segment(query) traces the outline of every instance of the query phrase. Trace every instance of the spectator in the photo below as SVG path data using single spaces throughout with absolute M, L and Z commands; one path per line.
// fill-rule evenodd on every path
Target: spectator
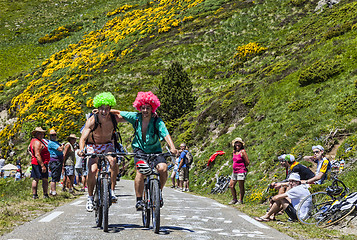
M 75 173 L 78 185 L 81 184 L 82 186 L 81 190 L 79 191 L 84 192 L 85 190 L 86 182 L 86 178 L 83 173 L 83 158 L 78 155 L 80 150 L 79 149 L 78 144 L 76 144 L 75 147 L 75 157 L 76 161 L 75 166 Z
M 48 149 L 50 153 L 50 157 L 49 168 L 51 172 L 51 176 L 50 191 L 50 195 L 55 196 L 57 195 L 56 188 L 56 184 L 60 181 L 63 164 L 63 154 L 64 146 L 57 141 L 57 134 L 55 130 L 51 129 L 50 132 L 50 139 L 48 143 Z
M 314 177 L 302 182 L 302 183 L 311 184 L 315 183 L 318 184 L 322 184 L 327 177 L 327 176 L 331 169 L 331 164 L 329 160 L 325 157 L 324 156 L 324 148 L 320 145 L 319 145 L 311 147 L 314 154 L 314 156 L 305 156 L 304 159 L 305 160 L 312 162 L 317 164 L 317 167 L 316 172 Z
M 21 177 L 22 175 L 22 170 L 21 159 L 19 156 L 16 161 L 16 165 L 17 167 L 20 171 L 19 170 Z
M 1 155 L 0 160 L 0 176 L 1 178 L 4 177 L 4 170 L 2 169 L 5 165 L 5 160 Z
M 279 194 L 285 193 L 289 185 L 288 180 L 290 174 L 294 172 L 299 174 L 301 180 L 306 180 L 314 177 L 315 175 L 310 169 L 296 161 L 294 156 L 290 154 L 284 154 L 280 156 L 279 155 L 278 159 L 280 162 L 281 166 L 285 168 L 286 174 L 286 179 L 281 182 L 276 183 L 276 182 L 272 183 L 270 187 L 277 189 Z
M 17 181 L 21 180 L 21 176 L 20 169 L 17 169 L 17 171 L 15 175 L 15 181 Z
M 185 143 L 181 143 L 180 146 L 180 150 L 182 151 L 179 158 L 179 165 L 178 169 L 179 175 L 179 186 L 182 191 L 189 191 L 189 168 L 187 164 L 187 160 L 186 155 L 188 151 Z
M 77 138 L 75 134 L 69 134 L 71 135 L 68 137 L 68 141 L 65 145 L 64 150 L 63 156 L 64 154 L 64 165 L 63 170 L 64 174 L 63 189 L 65 191 L 67 186 L 69 193 L 74 193 L 73 187 L 74 181 L 74 175 L 75 157 L 75 153 L 74 146 L 76 142 Z
M 179 187 L 179 175 L 178 171 L 179 163 L 179 159 L 181 152 L 180 150 L 175 159 L 175 162 L 171 163 L 174 165 L 173 168 L 172 175 L 171 173 L 172 187 L 170 188 L 175 188 L 177 184 L 177 187 Z
M 256 217 L 255 220 L 262 222 L 267 222 L 276 219 L 271 217 L 280 211 L 284 209 L 291 220 L 296 221 L 297 219 L 296 210 L 298 205 L 306 196 L 310 195 L 307 185 L 301 183 L 300 177 L 298 173 L 291 173 L 288 180 L 289 180 L 290 189 L 286 193 L 275 195 L 277 196 L 272 197 L 271 202 L 272 200 L 272 206 L 268 212 L 264 216 L 260 217 Z M 311 202 L 306 201 L 301 208 L 303 215 L 307 213 Z
M 31 173 L 31 177 L 33 178 L 32 187 L 33 199 L 38 199 L 38 192 L 37 192 L 39 180 L 42 180 L 42 186 L 43 190 L 44 198 L 48 198 L 48 164 L 50 160 L 50 154 L 48 148 L 47 142 L 43 139 L 46 131 L 40 127 L 36 127 L 32 133 L 33 137 L 28 148 L 32 156 L 31 161 L 32 168 Z
M 245 143 L 243 142 L 241 138 L 237 138 L 232 141 L 233 151 L 233 166 L 232 164 L 233 171 L 231 179 L 229 185 L 229 187 L 231 190 L 232 195 L 233 199 L 229 204 L 243 204 L 243 200 L 245 192 L 245 187 L 244 185 L 247 173 L 248 172 L 247 167 L 250 163 L 248 157 L 248 156 L 244 148 Z M 240 199 L 238 202 L 237 197 L 237 195 L 235 187 L 237 180 L 239 185 L 240 191 Z

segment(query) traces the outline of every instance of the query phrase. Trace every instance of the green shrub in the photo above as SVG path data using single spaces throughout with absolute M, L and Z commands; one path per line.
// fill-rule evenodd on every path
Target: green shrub
M 341 115 L 352 114 L 356 114 L 357 112 L 357 95 L 355 94 L 351 95 L 346 97 L 338 103 L 336 109 L 335 108 L 336 113 Z
M 308 0 L 290 0 L 290 4 L 294 6 L 300 6 L 304 5 L 307 1 Z
M 290 111 L 297 111 L 303 108 L 307 107 L 311 105 L 311 101 L 307 100 L 298 100 L 296 101 L 295 101 L 289 104 L 288 107 Z
M 335 61 L 327 61 L 325 62 L 317 61 L 310 66 L 302 70 L 298 78 L 298 83 L 299 81 L 300 86 L 306 86 L 313 83 L 317 83 L 327 81 L 329 78 L 342 71 L 342 68 L 339 62 Z
M 352 23 L 350 22 L 348 22 L 341 25 L 338 25 L 329 29 L 323 36 L 326 39 L 330 39 L 341 35 L 351 30 L 352 30 Z
M 46 34 L 45 36 L 38 39 L 38 42 L 41 44 L 56 42 L 61 40 L 71 35 L 71 32 L 76 32 L 81 30 L 83 25 L 82 23 L 72 23 L 74 24 L 69 24 L 59 27 L 51 32 L 50 34 Z

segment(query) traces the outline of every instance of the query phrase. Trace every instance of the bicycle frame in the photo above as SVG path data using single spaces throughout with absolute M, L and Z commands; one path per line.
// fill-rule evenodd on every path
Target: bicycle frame
M 94 158 L 98 157 L 98 163 L 97 161 L 98 168 L 97 177 L 95 186 L 94 197 L 94 204 L 95 216 L 97 227 L 103 227 L 103 231 L 108 232 L 108 216 L 109 208 L 112 203 L 112 198 L 110 188 L 111 190 L 111 181 L 110 164 L 107 158 L 108 156 L 117 157 L 128 155 L 133 155 L 128 153 L 112 153 L 98 154 L 92 153 L 94 154 L 84 154 L 88 157 Z M 116 158 L 119 160 L 121 158 Z
M 159 154 L 137 154 L 137 157 L 146 160 L 152 170 L 150 175 L 147 175 L 144 184 L 144 189 L 143 196 L 144 206 L 142 212 L 142 219 L 144 227 L 148 228 L 150 224 L 150 215 L 152 215 L 153 227 L 154 233 L 159 233 L 160 225 L 160 209 L 162 201 L 162 193 L 160 185 L 160 175 L 156 168 L 157 162 L 156 160 L 158 156 L 171 156 L 171 153 L 161 153 Z

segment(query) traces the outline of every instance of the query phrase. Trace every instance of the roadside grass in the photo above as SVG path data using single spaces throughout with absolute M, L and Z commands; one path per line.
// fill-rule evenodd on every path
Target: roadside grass
M 267 225 L 277 230 L 286 234 L 295 239 L 344 239 L 346 240 L 351 239 L 355 239 L 355 234 L 352 234 L 344 228 L 344 224 L 340 225 L 336 227 L 322 228 L 312 225 L 305 225 L 299 222 L 292 222 L 288 221 L 288 216 L 284 213 L 285 214 L 276 216 L 277 221 L 263 222 Z M 243 204 L 235 205 L 228 205 L 231 207 L 236 208 L 246 214 L 253 218 L 263 216 L 269 206 L 267 202 L 261 203 L 256 203 L 247 201 Z M 228 188 L 225 193 L 221 194 L 209 194 L 201 192 L 199 193 L 195 192 L 191 192 L 191 194 L 195 194 L 211 198 L 225 205 L 232 200 L 230 191 Z M 235 187 L 239 190 L 238 186 Z
M 55 197 L 51 197 L 48 199 L 43 199 L 42 187 L 41 186 L 42 182 L 41 181 L 38 190 L 39 199 L 32 199 L 32 188 L 31 190 L 32 179 L 28 178 L 24 178 L 19 181 L 14 181 L 14 178 L 5 178 L 7 179 L 0 178 L 0 236 L 12 231 L 15 227 L 33 219 L 65 203 L 72 201 L 81 194 L 77 193 L 75 196 L 65 192 L 58 191 L 58 195 Z

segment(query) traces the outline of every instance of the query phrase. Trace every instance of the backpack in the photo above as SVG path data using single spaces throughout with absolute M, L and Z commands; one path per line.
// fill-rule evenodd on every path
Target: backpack
M 186 149 L 187 152 L 185 156 L 186 160 L 186 164 L 189 168 L 192 164 L 193 162 L 193 157 L 191 153 L 187 150 Z

